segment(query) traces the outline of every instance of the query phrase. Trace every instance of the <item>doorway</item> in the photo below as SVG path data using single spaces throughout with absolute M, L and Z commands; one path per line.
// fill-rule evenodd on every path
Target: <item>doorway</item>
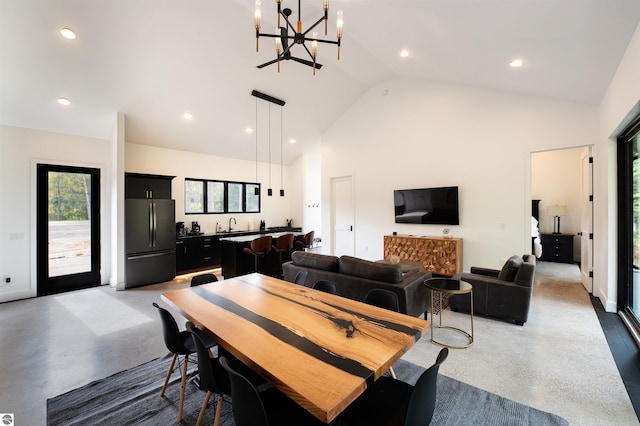
M 41 296 L 100 285 L 100 169 L 46 164 L 37 164 L 36 220 L 37 246 L 37 295 Z
M 348 255 L 353 256 L 355 244 L 354 241 L 354 228 L 353 230 L 354 219 L 353 184 L 351 175 L 346 177 L 331 178 L 331 218 L 332 240 L 332 254 L 336 256 Z
M 593 206 L 592 182 L 593 178 L 592 167 L 593 160 L 591 147 L 587 146 L 531 153 L 531 198 L 540 200 L 538 224 L 542 242 L 542 255 L 538 260 L 557 262 L 580 263 L 582 282 L 587 292 L 592 293 L 592 284 Z

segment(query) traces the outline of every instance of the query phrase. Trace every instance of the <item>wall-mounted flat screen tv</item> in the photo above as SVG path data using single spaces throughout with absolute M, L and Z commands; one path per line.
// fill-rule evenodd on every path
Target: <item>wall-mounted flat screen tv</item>
M 458 189 L 457 185 L 452 187 L 446 187 L 400 190 L 394 190 L 395 218 L 395 223 L 437 224 L 442 225 L 459 225 L 459 212 Z

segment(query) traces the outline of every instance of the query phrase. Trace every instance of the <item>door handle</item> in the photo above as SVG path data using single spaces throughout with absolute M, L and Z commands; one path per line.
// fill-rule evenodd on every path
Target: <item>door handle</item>
M 353 232 L 353 225 L 350 225 L 350 231 Z
M 149 247 L 153 247 L 153 203 L 149 203 L 149 223 L 148 242 Z

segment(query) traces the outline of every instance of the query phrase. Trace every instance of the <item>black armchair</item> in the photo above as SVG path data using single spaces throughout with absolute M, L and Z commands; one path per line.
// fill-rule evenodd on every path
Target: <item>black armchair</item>
M 469 273 L 458 273 L 453 278 L 469 282 L 473 287 L 473 304 L 474 314 L 479 314 L 512 320 L 518 325 L 523 325 L 527 320 L 530 307 L 536 262 L 535 256 L 531 255 L 513 256 L 504 264 L 501 270 L 478 267 L 472 267 Z M 451 295 L 448 300 L 452 311 L 470 312 L 470 306 L 468 295 Z

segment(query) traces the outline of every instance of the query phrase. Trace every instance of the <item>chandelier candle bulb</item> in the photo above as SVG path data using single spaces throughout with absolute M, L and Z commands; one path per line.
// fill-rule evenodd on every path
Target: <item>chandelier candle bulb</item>
M 260 51 L 259 50 L 259 34 L 261 19 L 261 0 L 256 0 L 255 5 L 255 11 L 254 13 L 255 17 L 256 39 L 256 52 Z

